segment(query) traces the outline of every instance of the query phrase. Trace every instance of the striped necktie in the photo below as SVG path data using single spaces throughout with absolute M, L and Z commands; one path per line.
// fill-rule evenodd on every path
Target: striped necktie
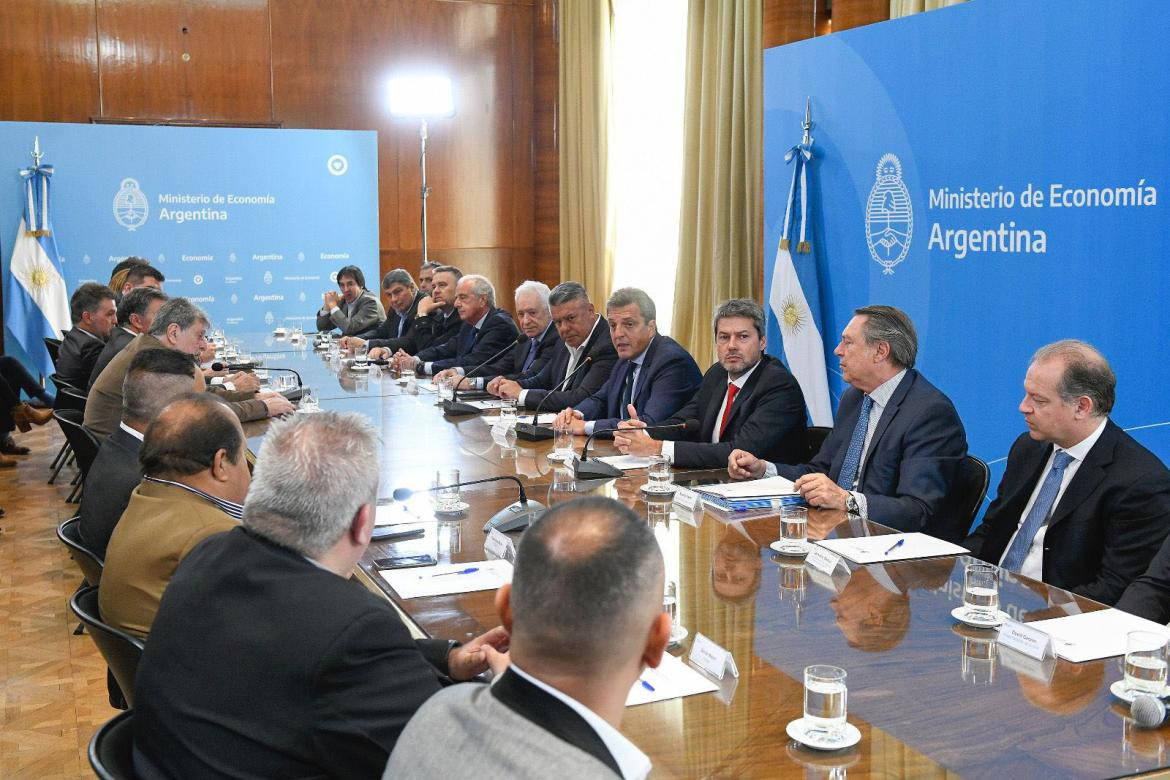
M 1017 574 L 1026 558 L 1038 531 L 1050 514 L 1058 494 L 1065 470 L 1073 458 L 1066 452 L 1060 451 L 1055 454 L 1051 468 L 1046 476 L 1034 503 L 1025 520 L 1019 529 L 1010 547 L 1001 564 L 1003 568 Z
M 853 490 L 858 475 L 858 471 L 861 460 L 865 437 L 868 429 L 869 419 L 873 404 L 873 400 L 869 395 L 865 395 L 862 403 L 859 417 L 852 433 L 848 449 L 836 483 L 845 490 Z

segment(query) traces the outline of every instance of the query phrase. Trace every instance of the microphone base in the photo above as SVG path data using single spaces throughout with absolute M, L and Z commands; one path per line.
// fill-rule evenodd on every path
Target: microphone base
M 550 427 L 533 424 L 522 423 L 518 423 L 515 427 L 517 438 L 529 441 L 539 441 L 548 440 L 553 438 L 553 431 Z
M 303 396 L 304 388 L 300 387 L 280 391 L 283 396 L 289 401 L 294 403 L 300 401 L 301 397 Z
M 459 416 L 479 414 L 481 410 L 469 404 L 459 401 L 453 401 L 449 400 L 443 402 L 442 406 L 444 415 L 455 416 Z
M 595 459 L 589 459 L 587 460 L 576 460 L 574 468 L 574 476 L 578 479 L 584 480 L 593 479 L 605 479 L 623 476 L 623 472 L 619 469 L 611 465 Z
M 483 528 L 484 533 L 490 532 L 493 528 L 501 532 L 507 532 L 524 529 L 537 520 L 547 510 L 542 503 L 529 499 L 526 506 L 518 501 L 504 508 L 487 521 Z

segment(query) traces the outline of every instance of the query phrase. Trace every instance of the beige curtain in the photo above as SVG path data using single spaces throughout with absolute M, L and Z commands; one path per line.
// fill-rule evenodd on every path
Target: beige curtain
M 675 288 L 673 335 L 693 354 L 703 369 L 714 359 L 711 317 L 715 306 L 731 297 L 757 297 L 761 215 L 762 79 L 761 0 L 689 0 L 686 88 L 684 123 L 684 168 L 678 270 Z
M 613 221 L 610 215 L 607 182 L 611 42 L 613 12 L 610 0 L 561 0 L 559 7 L 560 158 L 559 163 L 561 279 L 578 281 L 585 286 L 596 305 L 601 308 L 610 293 L 613 275 Z
M 967 0 L 890 0 L 890 18 L 894 19 L 940 8 L 959 4 Z

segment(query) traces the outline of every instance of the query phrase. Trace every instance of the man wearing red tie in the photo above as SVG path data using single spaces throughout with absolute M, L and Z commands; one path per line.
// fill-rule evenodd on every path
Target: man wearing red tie
M 656 432 L 653 438 L 639 428 L 646 427 L 631 408 L 630 419 L 621 422 L 614 442 L 623 453 L 638 455 L 665 454 L 679 467 L 716 468 L 725 465 L 731 452 L 736 448 L 773 462 L 789 463 L 802 461 L 806 406 L 797 381 L 779 360 L 763 353 L 766 347 L 764 314 L 760 304 L 748 299 L 733 299 L 722 304 L 714 315 L 714 330 L 718 360 L 706 373 L 696 394 L 673 416 L 660 424 L 674 424 L 697 418 L 700 428 L 690 432 L 680 429 Z

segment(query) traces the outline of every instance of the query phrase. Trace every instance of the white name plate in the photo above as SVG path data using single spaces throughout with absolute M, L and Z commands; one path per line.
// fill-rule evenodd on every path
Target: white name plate
M 804 561 L 815 569 L 831 576 L 838 566 L 843 562 L 843 558 L 823 547 L 814 544 L 810 544 L 810 549 Z
M 485 553 L 488 557 L 505 560 L 509 562 L 514 562 L 516 555 L 515 545 L 512 539 L 497 529 L 493 528 L 485 540 L 484 549 Z
M 696 633 L 692 646 L 689 658 L 692 663 L 718 680 L 722 680 L 728 671 L 735 677 L 739 677 L 739 673 L 731 653 L 700 633 Z
M 1051 637 L 1044 632 L 1008 618 L 999 629 L 998 643 L 1031 658 L 1039 660 L 1052 654 L 1051 643 Z
M 676 506 L 694 513 L 703 510 L 703 502 L 701 496 L 696 492 L 687 488 L 676 485 L 672 503 Z

